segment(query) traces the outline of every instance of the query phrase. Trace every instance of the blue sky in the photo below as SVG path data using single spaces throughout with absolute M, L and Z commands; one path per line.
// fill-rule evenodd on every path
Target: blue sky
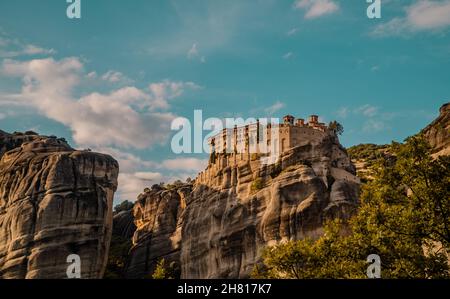
M 192 119 L 194 109 L 202 109 L 204 117 L 247 117 L 282 116 L 287 113 L 304 117 L 316 113 L 325 121 L 338 119 L 346 130 L 340 141 L 346 146 L 362 143 L 387 143 L 393 140 L 399 141 L 417 132 L 437 116 L 439 107 L 450 99 L 450 1 L 400 0 L 382 0 L 382 19 L 369 19 L 366 14 L 367 4 L 365 0 L 190 0 L 131 0 L 82 0 L 82 19 L 73 21 L 66 17 L 66 0 L 1 0 L 0 5 L 0 128 L 7 131 L 35 130 L 42 134 L 63 136 L 75 147 L 88 148 L 113 154 L 122 165 L 118 200 L 133 200 L 143 187 L 152 183 L 193 176 L 204 166 L 206 155 L 178 156 L 172 153 L 170 123 L 173 118 L 179 116 Z

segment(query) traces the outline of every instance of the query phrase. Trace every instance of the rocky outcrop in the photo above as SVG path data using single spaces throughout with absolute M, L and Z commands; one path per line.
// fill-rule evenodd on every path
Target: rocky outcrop
M 440 109 L 440 115 L 428 126 L 422 131 L 423 136 L 428 140 L 433 149 L 433 156 L 450 155 L 450 103 L 445 103 Z
M 157 261 L 164 258 L 168 262 L 175 262 L 176 268 L 181 278 L 246 278 L 259 260 L 263 247 L 285 240 L 293 240 L 309 237 L 315 238 L 321 235 L 324 221 L 329 218 L 338 217 L 348 218 L 356 208 L 358 200 L 359 180 L 355 175 L 355 170 L 345 150 L 339 143 L 337 137 L 331 134 L 324 134 L 323 138 L 315 140 L 285 152 L 277 163 L 270 165 L 262 165 L 257 157 L 245 161 L 235 166 L 222 166 L 212 165 L 195 180 L 194 184 L 186 184 L 164 188 L 156 186 L 140 195 L 133 211 L 137 228 L 133 241 L 127 273 L 129 278 L 138 278 L 152 273 Z M 225 157 L 218 155 L 215 161 L 225 161 Z
M 186 196 L 192 191 L 192 185 L 185 185 L 169 190 L 155 186 L 151 190 L 147 189 L 145 193 L 140 195 L 134 207 L 134 218 L 137 229 L 133 237 L 133 244 L 126 273 L 126 278 L 141 278 L 150 275 L 154 270 L 158 261 L 163 259 L 167 262 L 176 262 L 176 267 L 175 272 L 180 276 L 180 270 L 179 266 L 182 237 L 181 233 L 184 209 L 186 208 Z
M 101 278 L 105 269 L 112 229 L 112 209 L 113 195 L 117 187 L 118 163 L 110 156 L 84 151 L 75 151 L 61 138 L 40 136 L 31 132 L 24 134 L 8 134 L 0 130 L 0 278 L 67 278 L 68 256 L 75 253 L 81 257 L 81 278 Z

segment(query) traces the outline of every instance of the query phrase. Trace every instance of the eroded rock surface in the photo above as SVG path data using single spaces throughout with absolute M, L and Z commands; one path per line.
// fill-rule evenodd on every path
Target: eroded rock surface
M 9 134 L 0 130 L 0 278 L 67 278 L 67 257 L 72 254 L 81 256 L 81 278 L 101 278 L 105 269 L 112 229 L 112 208 L 113 196 L 117 186 L 118 164 L 112 157 L 87 151 L 75 151 L 61 138 L 39 136 L 35 134 Z
M 358 204 L 359 180 L 355 175 L 355 169 L 346 152 L 335 136 L 325 135 L 322 139 L 311 142 L 285 152 L 278 163 L 267 166 L 261 164 L 258 159 L 249 159 L 234 167 L 223 164 L 210 165 L 206 171 L 199 175 L 193 184 L 185 184 L 163 188 L 156 186 L 140 195 L 133 209 L 137 229 L 134 235 L 127 275 L 131 278 L 138 278 L 152 273 L 157 262 L 163 258 L 168 262 L 175 262 L 180 278 L 247 278 L 260 257 L 262 249 L 266 246 L 284 240 L 294 240 L 308 237 L 318 237 L 322 232 L 323 223 L 327 218 L 338 217 L 350 217 Z M 225 161 L 226 157 L 218 154 L 217 159 Z
M 118 213 L 116 213 L 113 217 L 113 234 L 117 236 L 119 236 L 126 239 L 131 239 L 136 231 L 136 227 L 134 223 L 134 219 L 133 212 L 132 210 L 128 210 L 126 211 L 122 211 Z

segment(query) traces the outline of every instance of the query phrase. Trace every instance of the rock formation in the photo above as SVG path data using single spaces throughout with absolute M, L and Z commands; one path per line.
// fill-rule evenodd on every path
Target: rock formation
M 68 256 L 75 253 L 81 257 L 81 278 L 101 278 L 105 269 L 112 229 L 112 209 L 113 195 L 117 187 L 118 163 L 110 156 L 84 151 L 75 151 L 62 139 L 40 136 L 33 132 L 8 134 L 0 130 L 0 278 L 67 278 Z
M 123 238 L 130 239 L 132 238 L 136 230 L 136 225 L 135 227 L 134 220 L 133 212 L 132 210 L 128 210 L 126 211 L 122 211 L 118 213 L 113 216 L 113 235 L 119 236 Z
M 268 245 L 285 240 L 293 240 L 308 237 L 318 237 L 322 232 L 322 227 L 325 220 L 333 217 L 349 217 L 357 206 L 359 186 L 359 180 L 355 175 L 355 169 L 346 152 L 334 134 L 329 133 L 284 152 L 277 163 L 270 165 L 261 165 L 258 156 L 234 166 L 218 167 L 211 165 L 191 184 L 171 185 L 167 187 L 161 187 L 156 185 L 139 196 L 133 210 L 137 230 L 134 235 L 127 272 L 128 278 L 139 278 L 152 273 L 159 259 L 175 263 L 175 271 L 182 278 L 247 278 L 260 257 L 262 249 Z M 224 154 L 218 154 L 216 160 L 225 159 Z
M 435 120 L 428 126 L 421 132 L 431 145 L 433 149 L 433 156 L 450 155 L 450 103 L 445 103 L 440 109 L 440 114 L 436 120 Z
M 134 223 L 133 208 L 134 204 L 130 202 L 126 201 L 114 208 L 113 221 L 113 231 L 110 246 L 107 266 L 104 277 L 106 279 L 121 279 L 125 278 L 125 267 L 129 258 L 129 251 L 132 244 L 131 240 L 135 232 L 136 228 Z

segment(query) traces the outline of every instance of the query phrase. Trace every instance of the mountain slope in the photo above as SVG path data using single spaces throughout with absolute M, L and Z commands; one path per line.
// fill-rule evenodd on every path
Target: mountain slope
M 450 155 L 450 103 L 446 103 L 441 107 L 439 116 L 431 123 L 419 133 L 428 141 L 432 149 L 432 154 L 434 158 L 443 155 Z M 361 145 L 354 146 L 348 149 L 349 155 L 356 167 L 358 176 L 364 181 L 371 178 L 371 173 L 370 169 L 375 161 L 380 157 L 387 157 L 392 156 L 390 149 L 391 145 L 359 144 Z

